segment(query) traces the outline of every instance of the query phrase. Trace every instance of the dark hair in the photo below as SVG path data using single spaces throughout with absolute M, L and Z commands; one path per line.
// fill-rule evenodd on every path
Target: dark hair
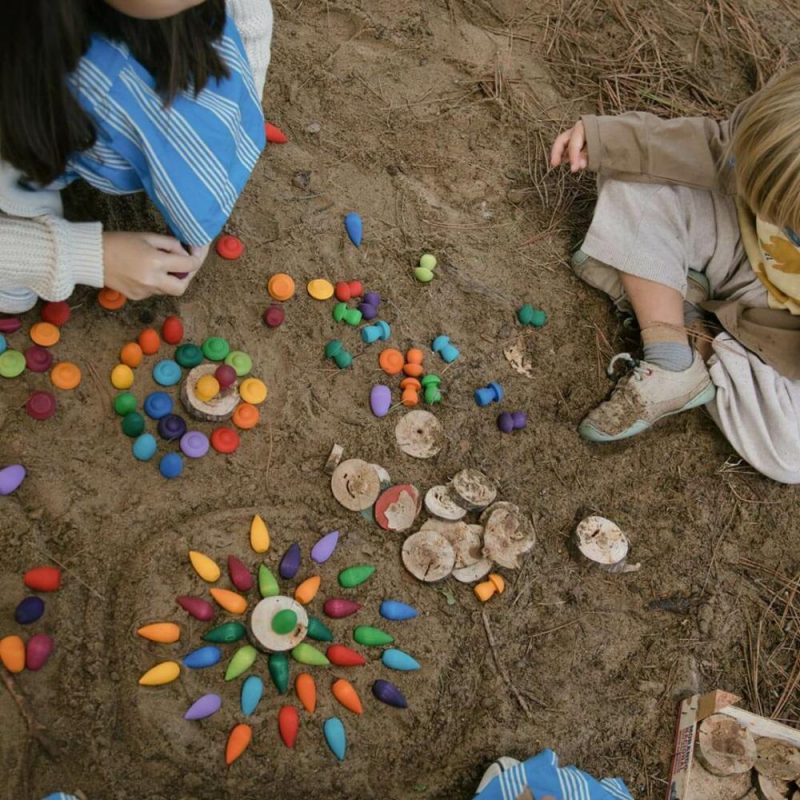
M 91 34 L 97 33 L 126 44 L 135 58 L 153 75 L 157 88 L 167 106 L 182 90 L 201 91 L 211 79 L 229 77 L 229 70 L 213 45 L 221 37 L 225 22 L 225 0 L 209 0 L 178 15 L 161 20 L 138 20 L 117 12 L 102 0 L 2 0 L 3 23 L 0 27 L 0 158 L 22 171 L 28 180 L 47 185 L 61 175 L 71 154 L 88 148 L 94 143 L 96 134 L 93 123 L 77 102 L 66 84 L 66 76 L 73 71 L 88 48 Z

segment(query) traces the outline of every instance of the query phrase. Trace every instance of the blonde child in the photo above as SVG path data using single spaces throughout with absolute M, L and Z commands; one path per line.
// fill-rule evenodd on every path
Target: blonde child
M 640 111 L 613 117 L 587 115 L 555 140 L 551 153 L 552 167 L 568 162 L 573 173 L 587 168 L 598 175 L 598 200 L 591 226 L 571 263 L 579 277 L 608 294 L 618 306 L 634 312 L 642 335 L 643 358 L 620 354 L 611 361 L 610 372 L 622 361 L 630 367 L 608 398 L 587 414 L 578 432 L 590 442 L 613 442 L 642 433 L 663 418 L 704 404 L 737 452 L 761 473 L 784 483 L 800 483 L 800 65 L 795 65 L 738 107 L 730 119 L 721 123 L 703 118 L 662 119 Z M 692 348 L 686 330 L 702 322 L 705 310 L 713 311 L 723 330 L 705 351 Z

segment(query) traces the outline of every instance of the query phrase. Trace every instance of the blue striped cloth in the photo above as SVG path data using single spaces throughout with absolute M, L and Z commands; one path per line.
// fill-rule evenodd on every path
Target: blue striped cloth
M 530 789 L 533 796 L 537 800 L 549 796 L 556 800 L 634 800 L 621 779 L 607 778 L 599 781 L 574 767 L 559 768 L 557 755 L 552 750 L 543 750 L 539 754 L 504 772 L 493 780 L 476 796 L 474 800 L 516 800 L 526 788 Z
M 74 795 L 64 793 L 60 792 L 56 792 L 48 795 L 42 800 L 78 800 L 78 798 Z
M 181 241 L 193 245 L 205 245 L 221 232 L 265 145 L 264 118 L 246 53 L 234 22 L 229 16 L 217 49 L 231 72 L 229 79 L 212 79 L 196 97 L 190 92 L 181 92 L 166 108 L 151 75 L 131 54 L 127 46 L 95 34 L 77 69 L 67 78 L 70 88 L 97 128 L 97 141 L 92 147 L 71 157 L 65 174 L 53 188 L 61 188 L 80 177 L 107 194 L 124 194 L 145 191 L 164 217 L 173 234 Z

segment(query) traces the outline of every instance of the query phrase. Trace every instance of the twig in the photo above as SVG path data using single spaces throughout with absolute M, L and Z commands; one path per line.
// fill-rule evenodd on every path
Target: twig
M 504 665 L 500 659 L 493 634 L 490 625 L 486 609 L 484 608 L 481 613 L 484 628 L 497 670 L 516 699 L 519 705 L 529 720 L 532 715 L 531 708 L 521 693 L 513 683 Z M 546 707 L 546 704 L 536 698 L 532 698 L 541 706 Z

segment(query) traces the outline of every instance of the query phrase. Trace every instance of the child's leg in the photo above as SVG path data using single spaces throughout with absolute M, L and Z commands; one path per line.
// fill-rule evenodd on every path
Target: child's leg
M 684 298 L 676 289 L 631 274 L 621 273 L 621 283 L 637 319 L 643 340 L 644 360 L 669 371 L 679 372 L 689 368 L 693 360 L 693 354 L 684 325 Z

